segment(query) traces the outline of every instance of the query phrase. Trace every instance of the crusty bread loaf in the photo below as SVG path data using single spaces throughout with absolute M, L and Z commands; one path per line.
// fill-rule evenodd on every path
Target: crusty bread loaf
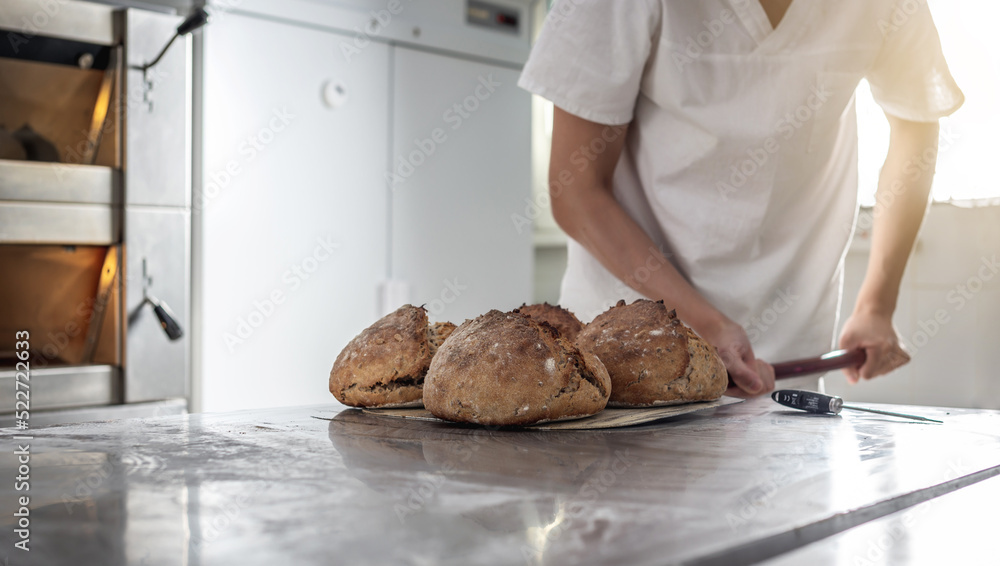
M 657 406 L 718 399 L 725 392 L 728 381 L 726 369 L 716 350 L 680 321 L 673 310 L 667 310 L 662 301 L 640 299 L 627 306 L 623 301 L 595 318 L 578 336 L 577 343 L 581 350 L 593 352 L 601 359 L 608 371 L 613 386 L 608 406 L 618 407 Z
M 425 309 L 406 304 L 394 312 L 377 321 L 352 340 L 337 357 L 330 374 L 329 390 L 341 403 L 357 407 L 389 407 L 420 406 L 424 379 L 432 358 L 439 347 L 456 327 L 448 322 L 429 325 Z
M 557 305 L 551 305 L 546 302 L 541 304 L 523 305 L 516 310 L 522 314 L 528 316 L 537 322 L 546 322 L 557 330 L 561 336 L 571 342 L 575 341 L 578 334 L 583 328 L 582 322 L 571 312 Z
M 424 384 L 424 405 L 434 415 L 445 420 L 490 425 L 523 425 L 588 416 L 604 410 L 610 391 L 610 380 L 603 365 L 593 354 L 582 352 L 545 323 L 539 323 L 517 312 L 491 311 L 459 326 L 433 359 Z

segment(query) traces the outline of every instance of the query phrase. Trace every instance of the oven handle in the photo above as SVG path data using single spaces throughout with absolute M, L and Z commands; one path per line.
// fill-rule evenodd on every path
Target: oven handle
M 152 305 L 155 314 L 161 326 L 171 341 L 175 341 L 179 339 L 183 336 L 183 330 L 166 304 L 151 296 L 147 296 L 146 301 Z
M 142 259 L 142 266 L 143 300 L 133 313 L 129 318 L 129 323 L 133 324 L 133 317 L 137 316 L 146 304 L 151 305 L 161 327 L 171 341 L 175 341 L 179 339 L 183 336 L 183 330 L 169 306 L 149 293 L 149 288 L 152 284 L 152 278 L 149 274 L 147 268 L 147 260 L 144 256 Z

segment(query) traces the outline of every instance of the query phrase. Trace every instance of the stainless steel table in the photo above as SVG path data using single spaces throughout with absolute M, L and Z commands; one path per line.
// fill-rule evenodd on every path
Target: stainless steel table
M 995 508 L 1000 499 L 1000 477 L 995 477 L 848 530 L 765 562 L 761 566 L 832 566 L 837 565 L 892 566 L 901 564 L 923 566 L 957 565 L 968 566 L 996 566 L 1000 561 L 1000 550 L 997 539 L 998 522 Z
M 744 564 L 772 558 L 872 521 L 1000 474 L 1000 411 L 895 407 L 946 421 L 941 426 L 870 415 L 818 416 L 788 411 L 766 398 L 640 427 L 594 432 L 500 431 L 375 417 L 333 405 L 58 426 L 30 431 L 30 492 L 14 491 L 18 463 L 11 431 L 4 431 L 1 553 L 13 565 L 102 564 L 270 565 L 279 564 Z M 13 548 L 17 496 L 30 495 L 30 553 Z M 975 501 L 951 508 L 949 521 L 961 524 L 977 506 Z M 980 501 L 979 510 L 994 506 L 996 499 Z

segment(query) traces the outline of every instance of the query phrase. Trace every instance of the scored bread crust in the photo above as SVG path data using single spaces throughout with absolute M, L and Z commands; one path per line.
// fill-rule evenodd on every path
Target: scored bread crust
M 538 322 L 546 322 L 557 330 L 561 336 L 571 342 L 575 342 L 576 338 L 585 325 L 571 312 L 558 305 L 552 305 L 545 303 L 529 305 L 524 304 L 516 310 Z
M 725 392 L 728 380 L 724 364 L 715 349 L 680 321 L 673 310 L 667 310 L 662 302 L 640 299 L 627 306 L 623 301 L 597 317 L 578 335 L 577 344 L 582 350 L 594 352 L 607 368 L 613 386 L 608 407 L 636 407 L 669 405 L 718 399 Z
M 424 379 L 434 353 L 455 327 L 452 323 L 436 323 L 429 326 L 425 308 L 404 305 L 364 330 L 343 349 L 335 361 L 329 377 L 329 390 L 342 404 L 358 407 L 393 407 L 420 406 Z
M 457 327 L 452 322 L 436 322 L 428 326 L 427 331 L 427 336 L 430 349 L 430 355 L 433 356 L 443 343 Z
M 459 326 L 433 359 L 424 384 L 424 405 L 434 415 L 445 420 L 486 425 L 523 425 L 588 416 L 603 410 L 609 397 L 611 382 L 603 364 L 593 354 L 581 351 L 545 323 L 539 323 L 517 312 L 506 313 L 493 310 Z

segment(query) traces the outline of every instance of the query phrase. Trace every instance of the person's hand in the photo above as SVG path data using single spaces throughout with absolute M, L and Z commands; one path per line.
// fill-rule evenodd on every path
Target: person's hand
M 849 382 L 853 384 L 862 379 L 869 379 L 886 374 L 910 362 L 910 357 L 900 346 L 898 334 L 892 324 L 890 315 L 856 311 L 845 323 L 840 339 L 840 349 L 864 349 L 867 357 L 865 363 L 859 368 L 847 368 L 843 370 Z
M 744 329 L 739 325 L 727 319 L 704 332 L 702 336 L 717 349 L 730 377 L 735 385 L 728 388 L 726 396 L 749 397 L 763 394 L 773 390 L 775 381 L 773 366 L 755 358 L 750 342 Z
M 769 363 L 759 359 L 754 359 L 754 366 L 758 375 L 764 383 L 764 388 L 757 392 L 753 393 L 746 390 L 739 385 L 731 385 L 724 394 L 731 397 L 750 398 L 768 393 L 774 389 L 775 385 L 775 375 L 774 368 Z

